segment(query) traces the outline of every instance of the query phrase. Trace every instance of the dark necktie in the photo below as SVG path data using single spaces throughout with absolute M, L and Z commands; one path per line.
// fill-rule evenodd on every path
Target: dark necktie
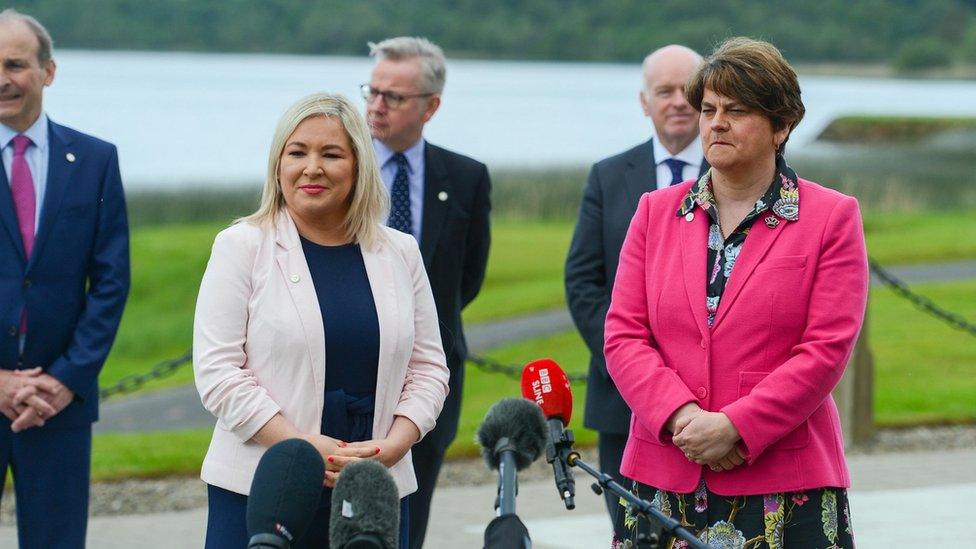
M 686 162 L 675 158 L 670 158 L 663 161 L 670 169 L 672 176 L 669 186 L 672 186 L 681 182 L 684 180 L 682 173 Z
M 404 154 L 398 153 L 393 156 L 397 166 L 397 170 L 391 190 L 391 208 L 388 225 L 392 228 L 408 234 L 412 234 L 412 217 L 410 203 L 410 195 L 408 171 L 408 163 Z
M 35 238 L 36 197 L 32 175 L 25 156 L 26 151 L 32 142 L 27 136 L 17 135 L 12 141 L 14 151 L 12 160 L 10 189 L 13 200 L 26 258 L 29 262 Z M 27 311 L 25 306 L 22 312 L 20 324 L 20 334 L 26 333 L 27 325 Z

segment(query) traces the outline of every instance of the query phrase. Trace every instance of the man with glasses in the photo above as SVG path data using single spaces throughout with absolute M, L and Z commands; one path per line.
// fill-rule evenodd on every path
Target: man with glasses
M 371 54 L 376 60 L 370 82 L 361 86 L 382 177 L 391 194 L 389 226 L 412 235 L 418 240 L 436 304 L 444 349 L 451 375 L 448 396 L 434 430 L 411 449 L 419 489 L 409 499 L 410 548 L 419 549 L 425 537 L 431 498 L 445 452 L 457 433 L 467 348 L 462 329 L 461 310 L 477 296 L 484 278 L 489 248 L 490 179 L 485 164 L 428 143 L 423 137 L 423 128 L 439 108 L 446 72 L 442 49 L 424 38 L 398 37 L 370 44 Z

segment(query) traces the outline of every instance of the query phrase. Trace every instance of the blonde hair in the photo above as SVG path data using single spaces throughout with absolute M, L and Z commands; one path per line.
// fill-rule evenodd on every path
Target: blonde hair
M 311 117 L 324 116 L 340 122 L 351 144 L 356 161 L 356 178 L 352 191 L 351 203 L 344 222 L 344 228 L 348 237 L 368 248 L 373 247 L 381 235 L 380 221 L 386 212 L 388 203 L 387 191 L 382 182 L 370 135 L 363 117 L 347 98 L 338 94 L 316 93 L 307 96 L 294 103 L 282 116 L 277 125 L 269 152 L 267 172 L 260 205 L 253 214 L 238 220 L 261 226 L 267 226 L 273 223 L 284 207 L 285 203 L 278 176 L 281 155 L 288 139 L 301 122 Z

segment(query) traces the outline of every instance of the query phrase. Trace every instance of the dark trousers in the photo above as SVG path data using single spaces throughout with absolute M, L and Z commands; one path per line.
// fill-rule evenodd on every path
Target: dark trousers
M 624 450 L 628 437 L 628 435 L 605 432 L 598 432 L 598 441 L 599 463 L 601 472 L 611 475 L 617 483 L 626 488 L 630 487 L 631 481 L 625 479 L 620 472 L 620 467 Z M 625 539 L 628 533 L 624 526 L 624 515 L 625 509 L 620 505 L 618 496 L 607 490 L 604 494 L 606 504 L 616 538 L 621 541 Z
M 7 468 L 11 469 L 14 483 L 19 545 L 20 549 L 77 549 L 85 546 L 89 498 L 89 485 L 92 437 L 90 424 L 83 427 L 56 429 L 37 427 L 18 433 L 11 432 L 9 420 L 0 416 L 0 491 L 5 483 Z
M 208 521 L 205 545 L 205 549 L 243 549 L 247 547 L 249 540 L 246 523 L 247 497 L 212 485 L 208 485 Z M 323 497 L 309 531 L 297 540 L 293 547 L 298 548 L 306 548 L 329 549 L 329 524 L 331 508 L 331 490 L 323 490 Z M 412 498 L 408 496 L 401 499 L 400 510 L 400 529 L 399 533 L 400 549 L 406 549 L 409 536 L 409 508 L 408 501 Z
M 445 450 L 435 439 L 429 435 L 412 447 L 411 454 L 418 486 L 417 492 L 411 495 L 410 514 L 411 520 L 409 549 L 421 549 L 425 538 L 429 517 L 430 507 L 433 493 L 444 458 Z

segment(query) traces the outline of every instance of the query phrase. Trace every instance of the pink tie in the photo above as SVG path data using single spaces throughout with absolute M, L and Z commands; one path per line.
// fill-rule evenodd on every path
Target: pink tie
M 12 139 L 14 151 L 11 169 L 11 190 L 26 257 L 29 261 L 35 238 L 35 223 L 36 201 L 34 185 L 32 175 L 25 156 L 25 151 L 32 143 L 29 137 L 22 135 L 18 135 Z
M 22 135 L 18 135 L 13 138 L 14 153 L 11 168 L 11 190 L 26 257 L 29 261 L 35 238 L 35 216 L 36 200 L 33 180 L 30 169 L 25 157 L 25 151 L 32 143 L 29 137 Z M 27 311 L 25 306 L 21 316 L 20 333 L 25 334 L 27 330 Z

